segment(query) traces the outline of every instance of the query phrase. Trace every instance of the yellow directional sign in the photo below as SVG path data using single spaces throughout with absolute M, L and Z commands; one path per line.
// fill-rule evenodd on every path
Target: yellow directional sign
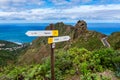
M 53 43 L 53 38 L 48 38 L 48 44 L 49 44 Z
M 58 36 L 58 30 L 52 30 L 52 36 Z

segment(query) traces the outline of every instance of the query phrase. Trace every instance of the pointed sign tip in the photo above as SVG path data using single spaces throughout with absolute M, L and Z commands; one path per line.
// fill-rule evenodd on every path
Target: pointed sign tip
M 29 32 L 28 31 L 25 33 L 28 37 L 29 36 Z

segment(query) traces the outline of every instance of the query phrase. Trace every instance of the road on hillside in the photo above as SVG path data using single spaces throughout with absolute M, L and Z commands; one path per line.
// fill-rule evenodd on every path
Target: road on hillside
M 101 43 L 102 42 L 104 46 L 109 47 L 110 47 L 110 45 L 107 40 L 107 37 L 105 37 L 101 39 Z

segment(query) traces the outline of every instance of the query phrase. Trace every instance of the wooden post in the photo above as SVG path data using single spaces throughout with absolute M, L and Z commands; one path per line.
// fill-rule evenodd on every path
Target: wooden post
M 53 43 L 50 44 L 51 48 L 51 80 L 55 80 L 55 79 L 54 66 L 54 61 L 55 63 L 54 59 L 55 60 L 54 54 L 54 50 Z M 50 24 L 50 29 L 53 30 L 53 24 Z M 52 39 L 52 36 L 51 37 Z

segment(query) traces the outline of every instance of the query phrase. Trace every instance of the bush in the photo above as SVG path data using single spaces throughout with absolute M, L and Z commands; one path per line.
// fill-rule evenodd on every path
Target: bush
M 115 50 L 120 49 L 120 41 L 116 42 L 118 43 L 115 43 L 114 48 L 117 49 Z
M 112 58 L 112 56 L 114 52 L 114 50 L 110 48 L 106 48 L 108 49 L 102 49 L 97 51 L 93 51 L 92 57 L 93 55 L 92 59 L 93 59 L 95 64 L 98 65 L 102 65 L 103 68 L 109 68 L 113 67 Z
M 81 78 L 80 76 L 81 80 L 112 80 L 108 78 L 103 76 L 100 76 L 94 73 L 91 74 L 90 72 L 89 74 L 87 74 L 83 76 L 82 74 Z
M 120 53 L 119 51 L 115 51 L 112 49 L 103 49 L 95 51 L 92 52 L 87 50 L 83 48 L 72 48 L 67 51 L 61 50 L 55 52 L 55 76 L 56 80 L 65 80 L 63 79 L 67 76 L 66 75 L 72 76 L 77 75 L 77 76 L 81 76 L 80 78 L 83 80 L 99 80 L 97 79 L 104 80 L 110 80 L 106 78 L 105 77 L 101 77 L 96 74 L 97 72 L 101 72 L 105 70 L 106 69 L 111 69 L 116 71 L 116 75 L 119 76 L 120 68 Z M 9 79 L 13 79 L 14 80 L 20 78 L 24 78 L 26 80 L 50 80 L 51 76 L 50 65 L 50 57 L 46 57 L 48 58 L 43 59 L 43 63 L 39 64 L 36 64 L 22 67 L 20 66 L 17 67 L 13 66 L 6 67 L 0 72 L 0 76 L 3 76 L 5 75 L 5 78 Z M 1 80 L 1 77 L 0 78 Z

